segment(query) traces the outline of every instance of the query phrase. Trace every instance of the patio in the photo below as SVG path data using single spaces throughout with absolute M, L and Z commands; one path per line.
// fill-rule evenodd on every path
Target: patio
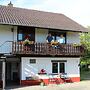
M 74 83 L 70 83 L 57 85 L 53 85 L 51 84 L 47 86 L 33 86 L 21 87 L 19 86 L 9 87 L 8 86 L 6 90 L 90 90 L 90 80 L 88 81 L 83 81 Z

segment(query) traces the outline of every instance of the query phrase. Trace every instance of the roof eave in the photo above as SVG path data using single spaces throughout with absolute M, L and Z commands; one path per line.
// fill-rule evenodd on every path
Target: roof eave
M 28 26 L 28 27 L 43 28 L 43 29 L 52 29 L 54 30 L 57 29 L 57 30 L 61 30 L 61 31 L 71 31 L 71 32 L 79 32 L 82 33 L 83 32 L 87 33 L 89 31 L 85 27 L 86 30 L 85 31 L 82 31 L 83 30 L 63 29 L 63 28 L 61 28 L 59 29 L 59 28 L 48 28 L 48 27 L 35 26 L 35 25 L 13 24 L 13 23 L 0 23 L 0 25 L 11 25 L 11 26 Z M 87 31 L 86 31 L 87 30 Z

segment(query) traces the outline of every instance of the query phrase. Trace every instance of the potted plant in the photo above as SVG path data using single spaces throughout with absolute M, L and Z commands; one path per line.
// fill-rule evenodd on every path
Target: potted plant
M 39 73 L 37 74 L 47 74 L 45 69 L 41 69 Z

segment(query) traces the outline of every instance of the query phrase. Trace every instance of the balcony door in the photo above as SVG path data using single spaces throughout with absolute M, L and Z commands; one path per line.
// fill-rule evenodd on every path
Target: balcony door
M 35 28 L 31 27 L 18 26 L 20 27 L 18 27 L 18 31 L 17 34 L 18 32 L 17 36 L 17 40 L 20 41 L 24 41 L 25 40 L 25 36 L 28 36 L 26 35 L 30 36 L 30 40 L 33 41 L 35 41 Z

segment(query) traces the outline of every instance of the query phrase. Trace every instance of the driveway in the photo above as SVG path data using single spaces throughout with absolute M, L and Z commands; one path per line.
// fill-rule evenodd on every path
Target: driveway
M 54 85 L 42 86 L 31 86 L 23 87 L 19 87 L 17 88 L 13 87 L 13 89 L 9 89 L 9 88 L 5 90 L 90 90 L 90 80 L 86 80 L 88 81 L 84 81 L 73 83 L 67 83 L 58 85 Z

